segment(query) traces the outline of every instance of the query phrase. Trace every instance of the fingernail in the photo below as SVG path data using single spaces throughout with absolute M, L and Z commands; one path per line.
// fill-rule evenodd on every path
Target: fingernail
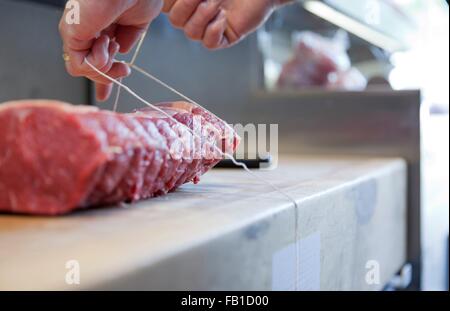
M 109 51 L 110 49 L 109 55 L 110 53 L 109 57 L 113 59 L 117 54 L 119 52 L 120 46 L 117 42 L 113 41 L 110 44 L 110 46 Z

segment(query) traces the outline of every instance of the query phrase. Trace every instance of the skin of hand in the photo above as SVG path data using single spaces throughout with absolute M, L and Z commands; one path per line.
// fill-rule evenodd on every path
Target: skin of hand
M 270 15 L 279 6 L 292 2 L 292 0 L 164 0 L 163 12 L 167 13 L 171 22 L 175 27 L 183 30 L 188 38 L 201 42 L 207 49 L 218 49 L 232 46 L 241 40 L 247 35 L 257 29 Z
M 69 58 L 66 62 L 66 68 L 69 74 L 76 77 L 83 76 L 88 78 L 95 82 L 97 100 L 103 101 L 109 98 L 113 86 L 111 82 L 97 73 L 84 62 L 85 58 L 98 69 L 111 77 L 116 79 L 128 76 L 131 70 L 125 63 L 113 61 L 117 53 L 128 53 L 137 42 L 153 20 L 161 11 L 163 4 L 162 0 L 78 0 L 80 11 L 80 24 L 70 24 L 66 22 L 67 8 L 60 21 L 59 28 L 63 43 L 63 50 Z

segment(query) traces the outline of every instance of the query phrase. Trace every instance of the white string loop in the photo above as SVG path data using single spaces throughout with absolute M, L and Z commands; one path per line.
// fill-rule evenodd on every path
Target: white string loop
M 143 43 L 147 32 L 144 32 L 141 37 L 139 41 L 130 63 L 130 65 L 133 65 L 135 62 L 141 49 Z M 121 93 L 121 86 L 118 86 L 114 103 L 113 107 L 113 111 L 116 112 L 117 111 Z M 122 82 L 122 78 L 121 79 L 120 77 L 119 82 Z

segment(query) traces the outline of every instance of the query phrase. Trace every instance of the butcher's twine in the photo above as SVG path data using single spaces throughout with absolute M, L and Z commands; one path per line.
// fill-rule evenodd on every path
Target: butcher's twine
M 136 48 L 134 54 L 130 63 L 130 66 L 134 64 L 137 58 L 143 43 L 146 36 L 146 32 L 144 32 L 140 39 Z M 118 86 L 116 95 L 113 107 L 113 111 L 116 112 L 118 108 L 118 105 L 121 93 L 121 88 L 122 87 Z M 121 78 L 117 81 L 122 82 L 122 78 Z
M 121 88 L 127 91 L 131 95 L 147 106 L 161 113 L 166 116 L 172 121 L 184 127 L 195 137 L 201 140 L 202 138 L 191 130 L 189 127 L 175 119 L 168 113 L 144 99 L 123 83 L 121 79 L 116 80 L 98 69 L 89 62 L 87 58 L 84 59 L 85 63 L 97 73 L 118 86 L 113 110 L 116 111 L 118 106 Z M 146 33 L 144 33 L 141 38 L 138 44 L 131 62 L 126 64 L 132 68 L 147 77 L 196 106 L 210 113 L 218 119 L 234 133 L 234 129 L 226 122 L 190 98 L 169 85 L 143 69 L 134 64 L 144 41 Z M 287 193 L 269 181 L 259 176 L 249 169 L 245 163 L 236 160 L 233 155 L 223 152 L 220 148 L 215 145 L 211 146 L 226 158 L 230 159 L 235 165 L 244 169 L 249 174 L 256 179 L 268 185 L 277 192 L 281 194 L 294 204 L 295 210 L 295 241 L 298 241 L 298 205 L 295 199 Z M 298 251 L 298 243 L 296 243 L 296 275 L 294 289 L 297 290 L 298 282 L 298 266 L 299 262 Z

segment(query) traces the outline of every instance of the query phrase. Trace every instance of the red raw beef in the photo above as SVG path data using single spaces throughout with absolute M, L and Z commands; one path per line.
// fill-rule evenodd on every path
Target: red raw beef
M 174 119 L 153 109 L 145 109 L 127 114 L 121 114 L 84 106 L 74 106 L 56 101 L 42 100 L 28 100 L 0 104 L 0 211 L 15 213 L 42 215 L 55 215 L 64 214 L 76 209 L 141 200 L 169 193 L 188 181 L 198 183 L 200 176 L 217 164 L 223 157 L 220 150 L 233 153 L 239 142 L 239 137 L 221 121 L 205 110 L 185 102 L 162 103 L 157 106 Z

